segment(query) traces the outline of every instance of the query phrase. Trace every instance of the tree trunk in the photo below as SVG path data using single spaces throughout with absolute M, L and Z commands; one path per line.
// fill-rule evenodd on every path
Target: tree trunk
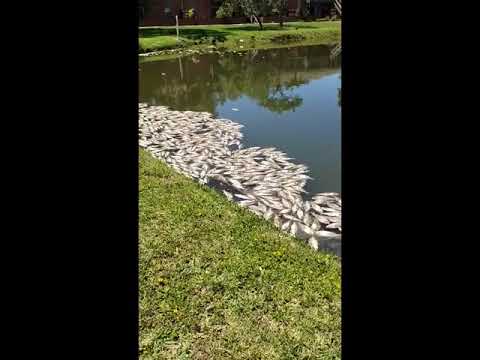
M 260 30 L 263 30 L 263 26 L 262 22 L 258 16 L 257 15 L 253 15 L 256 20 L 258 23 L 260 27 Z

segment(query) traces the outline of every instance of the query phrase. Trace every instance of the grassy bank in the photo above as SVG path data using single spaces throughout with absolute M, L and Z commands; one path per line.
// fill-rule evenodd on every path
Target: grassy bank
M 139 30 L 139 44 L 141 53 L 156 51 L 164 51 L 160 56 L 172 54 L 172 48 L 176 52 L 188 49 L 192 49 L 200 51 L 210 49 L 213 45 L 217 49 L 222 51 L 270 48 L 276 47 L 297 45 L 331 44 L 339 42 L 341 37 L 341 21 L 320 21 L 318 22 L 303 22 L 285 23 L 283 27 L 278 24 L 265 24 L 265 29 L 261 32 L 258 26 L 250 24 L 236 25 L 214 25 L 186 26 L 180 27 L 180 40 L 176 41 L 176 27 L 144 27 Z
M 314 251 L 299 241 L 281 233 L 271 225 L 245 210 L 229 202 L 221 195 L 174 172 L 163 163 L 140 150 L 140 243 L 139 248 L 140 264 L 140 355 L 145 359 L 340 359 L 340 263 L 336 257 Z

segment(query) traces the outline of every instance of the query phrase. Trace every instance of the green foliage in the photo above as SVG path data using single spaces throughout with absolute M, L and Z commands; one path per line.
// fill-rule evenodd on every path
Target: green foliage
M 193 9 L 192 7 L 191 9 L 189 9 L 186 13 L 187 18 L 193 18 L 195 11 L 194 7 Z
M 287 8 L 288 4 L 288 0 L 225 0 L 217 12 L 217 17 L 224 17 L 231 16 L 235 10 L 240 9 L 245 16 L 268 16 L 274 14 L 279 14 Z
M 271 38 L 271 41 L 277 43 L 284 43 L 299 42 L 303 40 L 305 40 L 305 36 L 304 36 L 301 34 L 281 34 Z
M 286 15 L 286 14 L 288 10 L 288 0 L 271 0 L 271 8 L 272 14 L 279 15 Z
M 244 16 L 251 17 L 255 17 L 258 22 L 261 30 L 263 29 L 263 25 L 260 19 L 261 16 L 280 15 L 284 15 L 287 9 L 288 4 L 288 0 L 225 0 L 217 12 L 217 17 L 230 17 L 236 10 L 241 10 Z
M 232 16 L 232 15 L 235 11 L 235 10 L 239 8 L 238 3 L 237 5 L 235 1 L 230 1 L 228 0 L 223 2 L 219 9 L 217 10 L 216 15 L 217 18 L 223 18 Z
M 280 91 L 268 97 L 264 100 L 260 102 L 261 105 L 267 108 L 271 111 L 279 114 L 284 112 L 293 111 L 303 103 L 303 99 L 298 96 L 287 96 L 284 92 Z

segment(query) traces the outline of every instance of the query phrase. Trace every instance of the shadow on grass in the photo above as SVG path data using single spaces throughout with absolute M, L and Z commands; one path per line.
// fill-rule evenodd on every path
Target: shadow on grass
M 206 37 L 211 37 L 216 39 L 220 41 L 225 41 L 228 34 L 228 32 L 210 29 L 188 29 L 180 29 L 180 33 L 181 37 L 194 40 L 199 39 Z M 154 29 L 141 29 L 139 32 L 139 36 L 144 38 L 148 38 L 162 36 L 176 36 L 176 29 L 164 28 L 158 28 Z
M 204 28 L 180 28 L 180 32 L 182 37 L 195 40 L 205 37 L 212 37 L 222 41 L 226 40 L 226 37 L 232 33 L 245 32 L 260 32 L 259 26 L 255 24 L 250 24 L 242 26 L 229 26 L 222 29 Z M 162 36 L 176 36 L 176 30 L 173 26 L 172 28 L 157 28 L 139 29 L 139 37 L 148 38 Z M 264 30 L 275 30 L 280 31 L 284 30 L 305 29 L 311 29 L 316 27 L 306 24 L 289 24 L 285 23 L 283 27 L 276 23 L 268 23 L 264 25 Z
M 264 28 L 264 30 L 277 30 L 281 31 L 284 30 L 305 29 L 309 29 L 316 28 L 315 26 L 303 25 L 305 24 L 300 25 L 296 25 L 284 23 L 283 27 L 282 27 L 277 23 L 265 23 L 267 24 L 263 24 Z M 260 29 L 258 25 L 246 25 L 248 26 L 229 27 L 228 30 L 231 30 L 236 32 L 247 31 L 260 31 Z

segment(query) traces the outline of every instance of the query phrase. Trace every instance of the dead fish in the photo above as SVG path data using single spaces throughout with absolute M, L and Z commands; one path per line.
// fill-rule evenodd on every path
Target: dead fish
M 327 225 L 331 223 L 331 222 L 328 217 L 320 215 L 318 215 L 314 214 L 313 216 L 321 223 Z
M 286 199 L 282 198 L 281 197 L 281 202 L 284 207 L 290 209 L 292 206 L 293 205 L 289 203 Z
M 282 223 L 281 225 L 281 221 L 280 218 L 276 215 L 275 214 L 273 218 L 274 220 L 274 225 L 278 227 L 281 227 Z
M 309 235 L 313 235 L 314 234 L 314 230 L 309 226 L 303 223 L 301 223 L 300 226 L 301 230 L 305 233 Z
M 259 210 L 263 213 L 267 211 L 267 207 L 263 204 L 262 203 L 258 203 L 257 206 Z
M 265 211 L 264 216 L 264 217 L 267 221 L 271 219 L 273 216 L 274 215 L 271 209 L 267 209 L 267 211 Z
M 214 179 L 227 187 L 241 190 L 240 196 L 234 196 L 230 191 L 222 190 L 227 199 L 236 200 L 240 205 L 261 216 L 273 221 L 276 226 L 285 226 L 303 239 L 308 233 L 321 231 L 322 226 L 326 225 L 341 232 L 341 199 L 338 193 L 322 193 L 315 195 L 310 201 L 303 201 L 302 196 L 306 182 L 310 178 L 307 173 L 308 167 L 291 163 L 292 158 L 274 148 L 264 148 L 256 147 L 240 149 L 242 134 L 240 130 L 243 126 L 227 119 L 215 119 L 207 112 L 173 111 L 166 107 L 139 105 L 139 145 L 153 153 L 155 157 L 162 158 L 177 171 L 191 178 L 196 178 L 201 184 Z M 282 218 L 287 221 L 283 225 Z
M 323 230 L 315 232 L 315 235 L 319 237 L 330 237 L 337 238 L 341 237 L 341 236 L 333 232 L 327 231 L 321 231 Z
M 281 226 L 281 230 L 284 231 L 288 230 L 289 226 L 290 228 L 291 223 L 292 222 L 288 221 L 286 222 Z
M 318 198 L 313 198 L 313 202 L 318 205 L 321 205 L 326 204 L 329 200 L 328 198 L 324 197 L 316 197 Z M 314 205 L 313 203 L 312 206 Z
M 251 205 L 254 205 L 255 203 L 255 201 L 251 200 L 244 200 L 237 203 L 242 207 L 247 207 Z
M 227 198 L 228 200 L 232 200 L 233 199 L 233 195 L 229 192 L 225 190 L 223 190 L 223 192 Z
M 339 195 L 339 193 L 331 192 L 323 192 L 325 193 L 321 193 L 320 197 L 321 196 L 336 197 L 340 196 Z
M 240 182 L 236 180 L 232 179 L 231 178 L 230 182 L 235 188 L 240 189 L 244 189 L 244 188 Z
M 311 225 L 313 221 L 312 217 L 307 213 L 305 213 L 303 217 L 303 221 L 307 226 L 311 226 Z
M 309 212 L 311 208 L 311 205 L 309 201 L 306 201 L 304 205 L 304 210 L 307 212 Z
M 298 228 L 296 221 L 295 223 L 294 221 L 290 229 L 290 233 L 292 236 L 296 236 Z
M 269 202 L 270 206 L 271 207 L 277 210 L 283 210 L 283 208 L 282 204 L 276 201 L 271 201 Z
M 292 221 L 296 222 L 300 222 L 301 221 L 297 218 L 293 216 L 287 214 L 283 214 L 283 217 Z
M 300 219 L 303 218 L 304 212 L 300 209 L 298 209 L 297 214 Z
M 236 192 L 235 197 L 242 199 L 249 200 L 253 200 L 251 196 L 241 194 L 237 194 Z
M 310 226 L 313 231 L 317 231 L 321 229 L 321 227 L 320 223 L 316 220 L 314 220 Z
M 337 213 L 340 211 L 327 206 L 324 207 L 322 207 L 322 209 L 324 212 Z
M 326 229 L 336 229 L 341 228 L 341 223 L 337 222 L 336 223 L 332 223 L 326 226 Z
M 318 250 L 319 246 L 318 244 L 318 240 L 314 237 L 310 237 L 308 240 L 308 242 L 309 246 L 313 248 L 314 250 Z
M 295 213 L 298 211 L 298 205 L 296 204 L 294 204 L 291 210 L 294 214 Z
M 312 203 L 311 206 L 312 209 L 318 213 L 321 213 L 319 214 L 323 213 L 323 209 L 319 206 L 314 203 Z

